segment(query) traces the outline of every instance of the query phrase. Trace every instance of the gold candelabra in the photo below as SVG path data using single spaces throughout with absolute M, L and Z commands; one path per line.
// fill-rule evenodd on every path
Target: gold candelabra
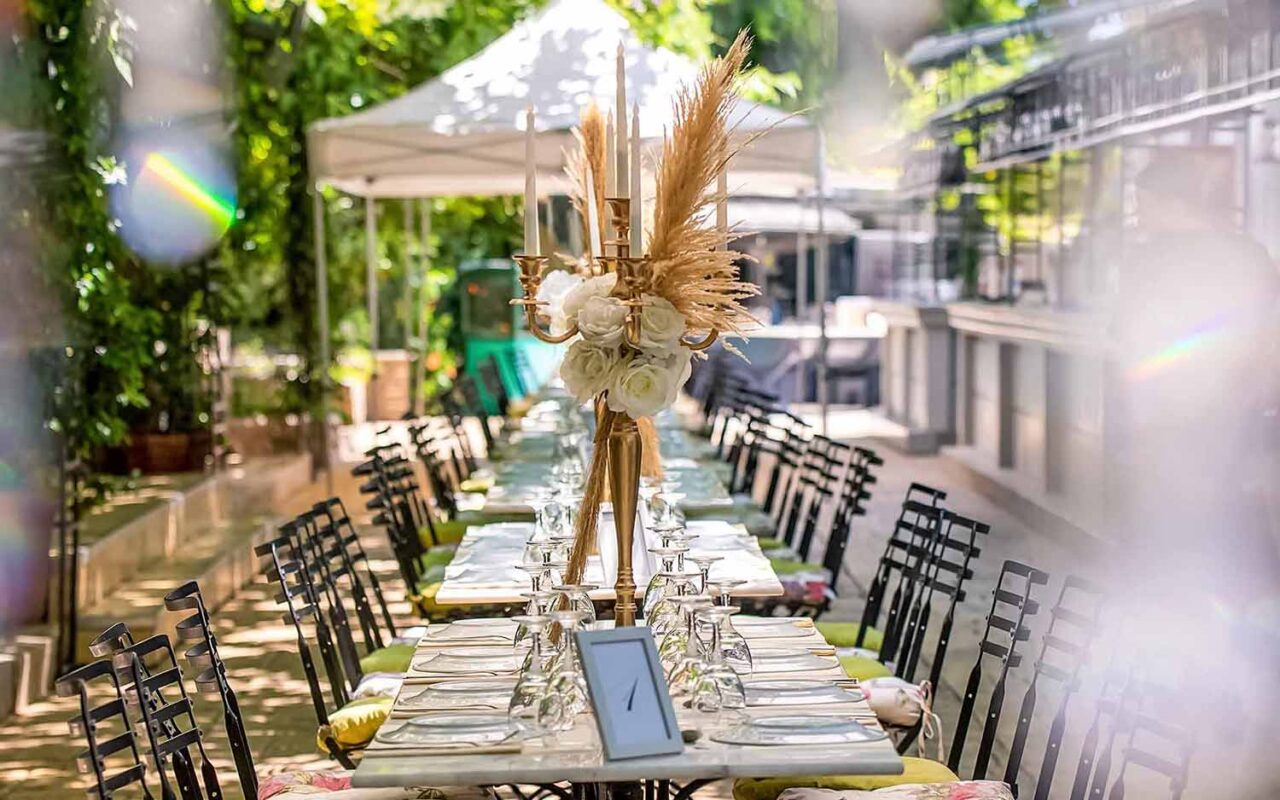
M 618 572 L 615 583 L 615 625 L 634 626 L 637 607 L 632 557 L 642 460 L 642 440 L 635 421 L 625 414 L 617 414 L 607 439 L 609 484 L 613 504 L 618 556 Z M 639 349 L 648 260 L 642 255 L 632 256 L 630 244 L 630 197 L 605 198 L 616 236 L 605 243 L 606 254 L 592 261 L 593 272 L 613 272 L 619 275 L 616 292 L 627 310 L 624 326 L 624 343 L 628 348 Z M 519 280 L 524 297 L 510 301 L 512 305 L 523 306 L 529 332 L 542 341 L 558 345 L 578 335 L 577 323 L 571 322 L 565 332 L 557 334 L 543 328 L 538 316 L 540 302 L 536 299 L 549 259 L 540 255 L 518 254 L 513 257 L 519 266 Z M 715 342 L 719 334 L 714 328 L 702 338 L 691 341 L 681 338 L 681 345 L 692 351 L 705 350 Z

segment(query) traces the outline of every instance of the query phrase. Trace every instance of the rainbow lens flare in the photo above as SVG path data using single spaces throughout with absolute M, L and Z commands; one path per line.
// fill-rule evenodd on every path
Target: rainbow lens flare
M 233 174 L 219 148 L 198 144 L 181 144 L 170 141 L 149 146 L 125 157 L 126 162 L 140 165 L 130 180 L 113 186 L 113 209 L 121 220 L 121 236 L 138 255 L 155 264 L 178 264 L 197 258 L 212 249 L 237 218 Z
M 1214 318 L 1190 333 L 1149 355 L 1127 370 L 1126 377 L 1131 382 L 1138 382 L 1152 379 L 1171 367 L 1224 336 L 1226 331 L 1219 318 Z
M 208 214 L 211 219 L 219 229 L 219 235 L 229 228 L 235 216 L 235 205 L 233 201 L 220 197 L 209 188 L 201 185 L 196 178 L 184 171 L 163 153 L 153 152 L 147 156 L 143 169 L 144 174 L 149 172 L 159 178 L 179 196 Z

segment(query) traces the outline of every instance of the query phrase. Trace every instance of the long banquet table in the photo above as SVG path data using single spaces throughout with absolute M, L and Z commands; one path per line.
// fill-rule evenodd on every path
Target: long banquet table
M 700 737 L 678 754 L 605 762 L 591 714 L 580 714 L 573 728 L 547 742 L 536 739 L 513 745 L 432 748 L 388 743 L 379 737 L 371 743 L 353 776 L 353 787 L 395 787 L 412 786 L 583 783 L 648 780 L 700 781 L 725 778 L 812 774 L 901 774 L 904 765 L 888 739 L 850 744 L 751 746 L 722 744 L 711 740 L 718 723 L 716 716 L 684 708 L 676 697 L 677 716 L 682 730 L 696 729 Z M 766 653 L 810 652 L 823 664 L 805 672 L 756 672 L 746 680 L 747 688 L 760 681 L 803 677 L 849 685 L 832 649 L 808 620 L 775 618 L 753 625 L 759 618 L 745 618 L 739 628 L 767 666 Z M 451 637 L 452 625 L 433 626 L 419 644 L 414 661 L 383 731 L 393 731 L 411 717 L 433 710 L 407 704 L 426 684 L 467 676 L 430 672 L 427 662 L 432 655 L 458 647 L 506 640 Z M 879 730 L 874 713 L 855 692 L 850 701 L 805 705 L 747 707 L 748 716 L 785 713 L 852 716 L 868 728 Z M 798 630 L 779 638 L 780 626 L 792 626 Z

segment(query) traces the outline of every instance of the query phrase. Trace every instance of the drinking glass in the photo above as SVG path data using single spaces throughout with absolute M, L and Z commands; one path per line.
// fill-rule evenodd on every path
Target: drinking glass
M 588 626 L 596 622 L 597 618 L 593 601 L 588 593 L 597 590 L 599 586 L 590 584 L 562 584 L 554 587 L 554 591 L 567 601 L 556 605 L 583 612 L 584 616 L 582 622 L 583 626 Z
M 709 599 L 701 596 L 688 596 L 680 598 L 681 611 L 687 621 L 683 629 L 669 634 L 670 638 L 664 638 L 665 649 L 668 654 L 678 644 L 683 644 L 683 650 L 668 671 L 667 678 L 672 696 L 684 698 L 687 706 L 701 709 L 719 701 L 705 695 L 717 693 L 714 684 L 703 680 L 705 674 L 710 667 L 710 661 L 696 634 L 697 614 L 699 610 L 711 607 Z
M 551 619 L 544 615 L 521 615 L 513 617 L 521 629 L 528 630 L 531 645 L 513 692 L 508 709 L 508 717 L 521 734 L 528 737 L 545 735 L 546 731 L 539 718 L 539 710 L 548 688 L 548 678 L 545 668 L 543 645 L 543 634 Z
M 583 612 L 574 610 L 558 609 L 550 613 L 551 620 L 561 628 L 560 651 L 552 662 L 547 688 L 539 705 L 538 720 L 548 731 L 563 732 L 572 727 L 576 716 L 588 707 L 588 698 L 586 682 L 579 663 L 575 633 L 582 624 Z
M 710 592 L 716 600 L 716 604 L 722 606 L 727 606 L 731 605 L 731 596 L 734 590 L 748 583 L 749 582 L 743 579 L 720 578 L 711 581 Z
M 736 717 L 744 716 L 746 706 L 745 689 L 737 671 L 726 661 L 722 638 L 722 628 L 737 609 L 723 606 L 701 606 L 694 612 L 709 625 L 712 638 L 691 694 L 690 704 L 699 711 L 729 713 Z
M 741 611 L 739 607 L 728 605 L 717 605 L 715 608 L 724 610 L 723 614 L 718 613 L 705 615 L 708 619 L 721 618 L 717 630 L 712 632 L 713 648 L 718 633 L 719 649 L 725 662 L 738 674 L 750 676 L 753 670 L 753 662 L 750 648 L 746 639 L 733 624 L 733 616 Z
M 700 593 L 706 595 L 710 596 L 709 585 L 709 571 L 712 565 L 719 561 L 723 560 L 723 556 L 706 555 L 688 556 L 688 558 L 698 568 L 701 577 L 700 588 Z
M 694 588 L 695 576 L 686 573 L 670 572 L 663 575 L 663 582 L 651 606 L 646 596 L 645 621 L 654 633 L 655 637 L 659 637 L 666 633 L 672 626 L 678 626 L 681 619 L 679 602 L 686 597 L 695 595 Z
M 559 596 L 556 592 L 552 591 L 535 590 L 521 595 L 526 599 L 525 616 L 536 617 L 545 615 L 554 605 Z M 513 640 L 513 646 L 520 646 L 531 632 L 525 624 L 518 624 Z

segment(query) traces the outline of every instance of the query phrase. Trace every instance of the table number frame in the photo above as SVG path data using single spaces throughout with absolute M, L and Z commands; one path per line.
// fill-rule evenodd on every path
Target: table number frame
M 683 740 L 652 633 L 647 627 L 626 627 L 606 630 L 576 632 L 578 651 L 601 741 L 605 760 L 610 761 L 650 756 L 679 754 L 683 751 Z M 635 683 L 630 692 L 617 693 L 609 690 L 617 684 L 620 674 L 617 658 L 626 656 L 624 662 Z M 637 726 L 626 718 L 630 710 L 623 705 L 628 700 L 642 703 L 639 717 L 659 724 Z M 637 737 L 638 730 L 646 735 Z

